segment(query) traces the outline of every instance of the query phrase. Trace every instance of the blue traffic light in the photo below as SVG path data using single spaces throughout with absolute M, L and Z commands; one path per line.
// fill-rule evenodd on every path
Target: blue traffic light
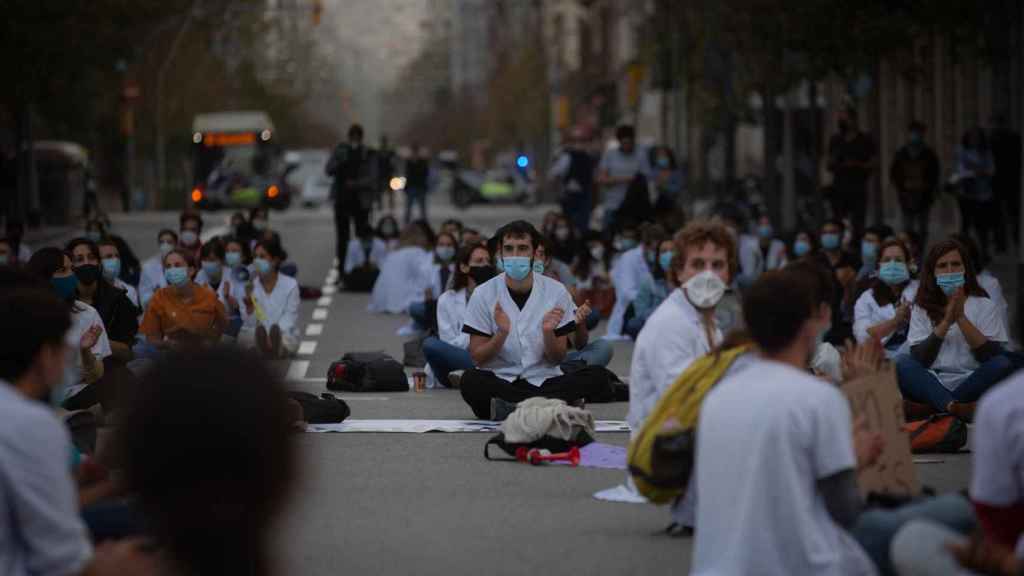
M 518 168 L 527 168 L 529 165 L 529 161 L 528 157 L 524 155 L 519 155 L 516 161 Z

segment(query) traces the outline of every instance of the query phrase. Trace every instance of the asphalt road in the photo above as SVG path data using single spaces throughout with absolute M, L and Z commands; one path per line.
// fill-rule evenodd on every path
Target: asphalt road
M 304 464 L 290 508 L 277 532 L 281 574 L 324 575 L 376 573 L 387 574 L 492 574 L 561 573 L 599 574 L 686 573 L 692 542 L 659 535 L 668 521 L 668 510 L 646 505 L 604 503 L 592 499 L 592 492 L 621 483 L 624 472 L 581 468 L 541 467 L 486 461 L 482 454 L 487 433 L 437 434 L 299 434 L 297 440 Z M 348 351 L 384 350 L 401 359 L 403 339 L 394 334 L 407 319 L 366 313 L 367 295 L 336 293 L 328 300 L 302 302 L 304 353 L 279 367 L 295 388 L 322 391 L 328 364 Z M 334 258 L 333 222 L 328 210 L 296 210 L 271 214 L 271 226 L 280 232 L 293 260 L 299 265 L 299 281 L 309 286 L 323 286 Z M 421 393 L 346 395 L 355 418 L 472 418 L 457 391 L 434 390 Z M 539 222 L 548 207 L 479 207 L 463 213 L 444 206 L 432 206 L 431 221 L 436 225 L 452 214 L 487 233 L 515 217 Z M 159 227 L 176 225 L 176 213 L 113 215 L 115 232 L 124 236 L 145 257 L 156 251 L 156 234 Z M 970 456 L 940 456 L 941 462 L 917 466 L 923 483 L 942 491 L 966 488 Z M 626 403 L 590 406 L 599 419 L 625 419 Z M 612 370 L 628 375 L 632 344 L 617 344 Z M 208 232 L 224 224 L 229 213 L 207 214 Z M 598 440 L 625 446 L 627 434 L 601 434 Z

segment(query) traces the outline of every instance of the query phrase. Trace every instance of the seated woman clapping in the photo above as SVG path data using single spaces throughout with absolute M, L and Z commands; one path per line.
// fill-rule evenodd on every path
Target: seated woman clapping
M 243 346 L 254 346 L 269 357 L 278 358 L 289 356 L 297 350 L 299 341 L 298 326 L 298 315 L 300 303 L 299 285 L 296 280 L 279 272 L 281 264 L 287 259 L 287 254 L 277 242 L 264 240 L 257 243 L 254 250 L 254 266 L 256 275 L 254 281 L 246 286 L 242 309 L 243 326 L 238 339 Z
M 854 335 L 858 343 L 863 343 L 871 338 L 878 340 L 885 350 L 886 356 L 890 358 L 907 351 L 907 331 L 909 326 L 911 311 L 918 287 L 918 282 L 911 280 L 909 266 L 910 254 L 907 248 L 899 240 L 890 240 L 883 243 L 879 251 L 880 255 L 876 276 L 857 300 L 854 309 Z
M 973 417 L 974 404 L 986 391 L 1018 368 L 1020 362 L 1004 348 L 1009 340 L 1001 309 L 978 284 L 973 266 L 963 246 L 951 239 L 938 244 L 930 251 L 922 269 L 921 282 L 911 314 L 909 333 L 910 355 L 899 357 L 897 364 L 900 389 L 906 398 L 915 402 L 926 403 L 939 412 L 950 412 L 968 421 Z

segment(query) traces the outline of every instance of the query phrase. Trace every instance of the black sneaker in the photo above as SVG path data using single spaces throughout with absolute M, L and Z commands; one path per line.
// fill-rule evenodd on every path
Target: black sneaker
M 491 398 L 490 411 L 491 420 L 496 421 L 504 421 L 512 413 L 516 410 L 518 404 L 506 401 L 500 398 Z
M 465 372 L 465 370 L 456 370 L 449 373 L 448 378 L 448 382 L 451 388 L 458 389 L 460 388 L 461 379 Z

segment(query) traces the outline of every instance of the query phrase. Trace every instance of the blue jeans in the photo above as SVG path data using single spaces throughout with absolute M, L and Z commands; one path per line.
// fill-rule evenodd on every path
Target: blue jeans
M 952 493 L 936 497 L 917 501 L 895 508 L 888 509 L 878 508 L 868 509 L 861 514 L 851 528 L 850 533 L 865 550 L 883 576 L 894 574 L 890 556 L 890 544 L 897 533 L 904 525 L 913 520 L 929 520 L 943 525 L 959 533 L 966 534 L 974 530 L 975 520 L 972 504 L 959 494 Z
M 587 366 L 607 367 L 611 360 L 614 352 L 611 345 L 608 341 L 601 339 L 591 341 L 583 350 L 575 350 L 568 352 L 565 358 L 565 363 L 581 361 Z
M 635 342 L 647 319 L 635 316 L 628 320 L 624 326 L 623 333 L 631 337 Z
M 409 308 L 409 314 L 416 326 L 421 330 L 427 330 L 430 324 L 427 317 L 427 309 L 426 302 L 413 302 Z
M 408 225 L 412 220 L 412 213 L 414 204 L 419 204 L 421 216 L 421 220 L 427 220 L 427 209 L 426 198 L 427 194 L 426 190 L 408 188 L 405 190 L 406 198 L 406 207 L 404 224 Z
M 991 358 L 981 365 L 953 391 L 946 390 L 936 376 L 910 355 L 899 356 L 896 361 L 899 388 L 904 397 L 915 402 L 928 404 L 940 412 L 945 412 L 950 402 L 968 403 L 975 402 L 989 389 L 1003 380 L 1022 366 L 1018 355 L 1004 352 Z
M 578 234 L 582 236 L 589 232 L 590 228 L 590 221 L 592 209 L 592 203 L 590 191 L 574 193 L 568 193 L 564 194 L 561 201 L 562 210 L 576 230 Z
M 435 337 L 427 337 L 423 343 L 423 353 L 436 378 L 445 388 L 450 386 L 448 378 L 450 372 L 458 370 L 467 370 L 473 368 L 474 363 L 468 350 L 456 347 Z

